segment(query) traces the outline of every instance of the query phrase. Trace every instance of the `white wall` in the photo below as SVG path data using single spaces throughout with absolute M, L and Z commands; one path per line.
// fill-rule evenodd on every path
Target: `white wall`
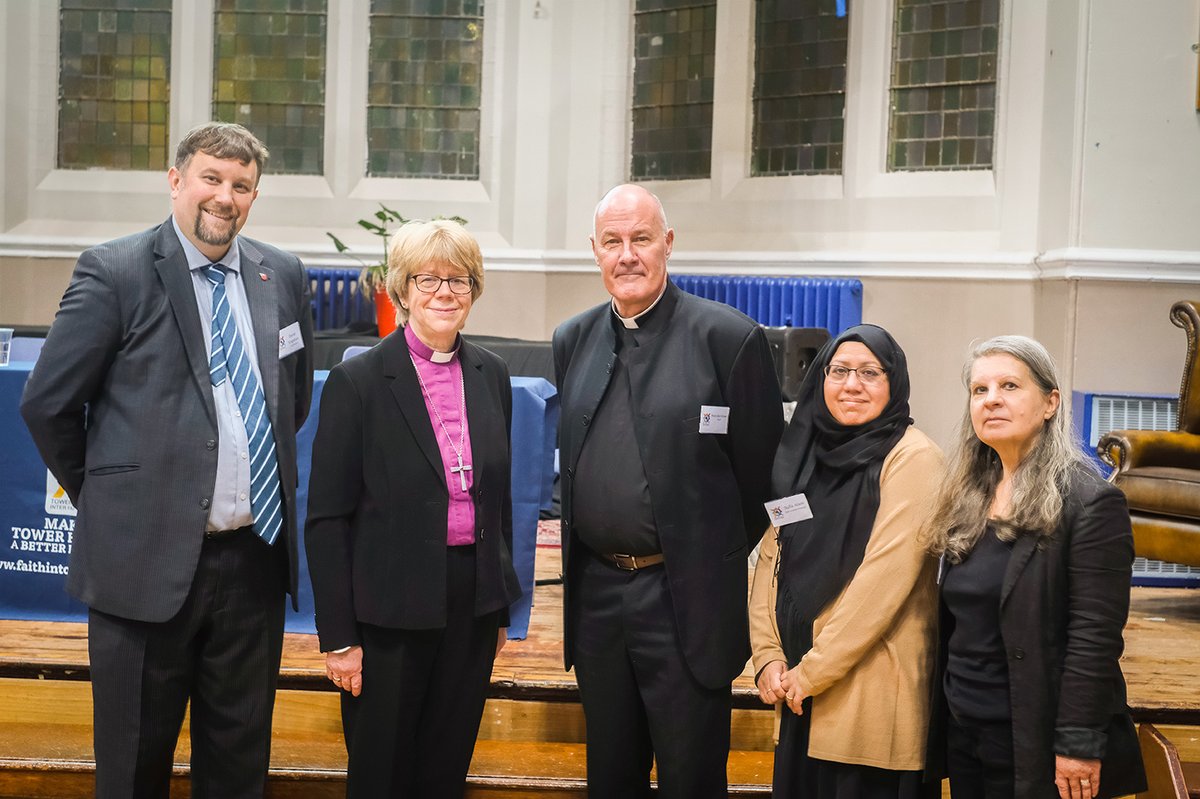
M 1089 27 L 1085 101 L 1079 247 L 1097 248 L 1172 250 L 1200 250 L 1200 117 L 1196 108 L 1197 55 L 1191 47 L 1200 40 L 1200 6 L 1195 2 L 1129 2 L 1125 0 L 1092 0 L 1087 22 Z

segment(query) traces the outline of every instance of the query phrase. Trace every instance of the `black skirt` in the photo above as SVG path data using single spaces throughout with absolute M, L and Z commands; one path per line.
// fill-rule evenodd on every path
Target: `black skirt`
M 775 751 L 772 796 L 776 799 L 933 799 L 940 796 L 941 784 L 923 782 L 922 771 L 902 771 L 817 759 L 808 755 L 812 698 L 803 701 L 804 714 L 798 716 L 785 707 L 781 721 L 780 740 Z

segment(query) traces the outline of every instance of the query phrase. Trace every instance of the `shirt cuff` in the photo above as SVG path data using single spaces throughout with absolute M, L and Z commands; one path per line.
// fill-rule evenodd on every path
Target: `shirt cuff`
M 1059 727 L 1055 729 L 1054 744 L 1054 750 L 1056 754 L 1083 759 L 1101 759 L 1106 755 L 1107 734 L 1093 729 L 1074 727 Z

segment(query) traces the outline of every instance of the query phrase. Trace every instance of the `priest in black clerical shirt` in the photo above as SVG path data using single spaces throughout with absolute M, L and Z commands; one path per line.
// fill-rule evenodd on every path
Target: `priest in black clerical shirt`
M 656 763 L 660 797 L 726 797 L 726 765 L 730 732 L 730 686 L 748 658 L 747 556 L 768 525 L 763 503 L 769 499 L 771 462 L 783 427 L 780 394 L 766 338 L 756 323 L 732 308 L 681 292 L 666 277 L 674 236 L 658 198 L 638 186 L 612 188 L 597 205 L 592 247 L 611 300 L 563 323 L 554 334 L 554 357 L 561 399 L 562 529 L 565 584 L 565 660 L 576 672 L 587 723 L 589 794 L 595 798 L 648 796 L 650 767 Z

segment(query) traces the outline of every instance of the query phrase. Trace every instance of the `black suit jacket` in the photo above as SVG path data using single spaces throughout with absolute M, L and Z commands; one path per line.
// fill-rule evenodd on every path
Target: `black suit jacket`
M 21 412 L 43 458 L 79 511 L 69 566 L 67 591 L 94 609 L 129 619 L 160 623 L 174 616 L 188 594 L 198 561 L 216 475 L 218 429 L 204 341 L 210 334 L 201 320 L 184 251 L 169 219 L 156 228 L 94 247 L 82 253 L 22 399 Z M 290 589 L 295 596 L 297 573 L 296 485 L 297 479 L 295 432 L 308 414 L 312 383 L 312 331 L 309 280 L 297 257 L 239 235 L 241 271 L 255 335 L 255 347 L 275 443 L 285 514 L 285 541 L 290 561 Z M 279 332 L 298 321 L 305 347 L 280 360 Z
M 770 471 L 783 426 L 780 392 L 766 337 L 756 323 L 730 306 L 695 297 L 669 284 L 655 314 L 666 314 L 660 333 L 629 354 L 628 365 L 636 437 L 650 490 L 653 513 L 664 556 L 683 653 L 691 672 L 702 684 L 714 688 L 728 685 L 741 671 L 749 655 L 747 609 L 747 555 L 768 525 L 763 503 L 770 498 Z M 576 481 L 589 479 L 575 471 L 592 419 L 606 391 L 615 361 L 617 341 L 609 302 L 564 322 L 554 333 L 553 347 L 561 404 L 559 437 L 562 499 L 562 534 L 565 582 L 565 662 L 571 668 L 573 576 L 581 560 L 572 518 L 572 492 Z M 731 408 L 727 435 L 698 433 L 701 404 Z
M 316 619 L 322 652 L 360 643 L 358 622 L 399 629 L 432 629 L 446 624 L 446 565 L 448 494 L 439 446 L 401 328 L 368 351 L 335 366 L 324 387 L 314 448 L 306 528 L 306 546 L 316 605 Z M 511 560 L 512 535 L 510 434 L 511 422 L 511 389 L 507 367 L 498 356 L 463 339 L 461 352 L 471 444 L 476 533 L 476 616 L 504 609 L 522 593 Z
M 1118 662 L 1123 650 L 1123 629 L 1128 615 L 1134 539 L 1123 493 L 1082 466 L 1074 473 L 1058 530 L 1050 537 L 1021 536 L 1014 544 L 1002 588 L 1000 614 L 1001 634 L 1007 651 L 1013 729 L 1016 796 L 1055 798 L 1055 754 L 1102 759 L 1099 797 L 1119 796 L 1144 790 L 1145 779 L 1136 732 L 1126 704 L 1126 685 Z M 934 707 L 929 754 L 930 768 L 940 777 L 944 772 L 946 702 L 942 685 L 952 620 L 944 608 L 941 614 L 939 669 L 934 685 Z

